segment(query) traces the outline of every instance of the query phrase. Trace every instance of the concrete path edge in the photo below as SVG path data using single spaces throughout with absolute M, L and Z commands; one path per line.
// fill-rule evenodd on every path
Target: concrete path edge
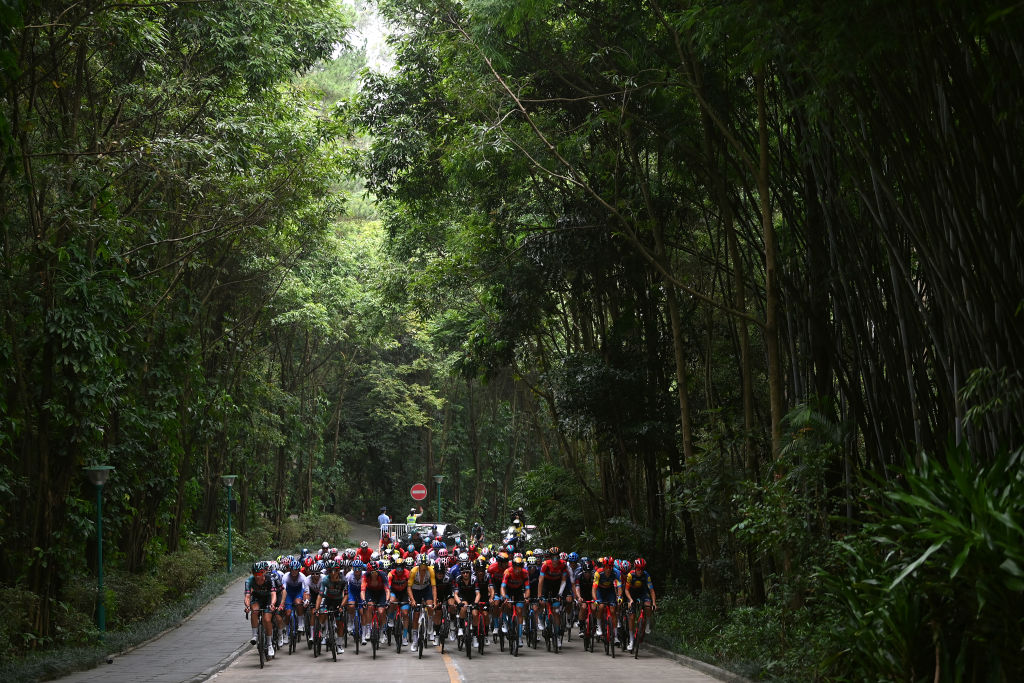
M 726 670 L 693 658 L 652 645 L 644 645 L 644 648 L 663 658 L 670 659 L 691 668 L 702 672 L 719 680 L 731 683 L 754 683 L 749 679 Z

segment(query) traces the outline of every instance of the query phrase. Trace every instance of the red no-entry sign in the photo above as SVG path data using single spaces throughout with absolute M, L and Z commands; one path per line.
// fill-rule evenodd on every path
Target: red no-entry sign
M 416 483 L 418 484 L 413 485 L 410 491 L 411 497 L 415 500 L 419 501 L 425 499 L 427 495 L 427 489 L 425 485 L 421 483 Z

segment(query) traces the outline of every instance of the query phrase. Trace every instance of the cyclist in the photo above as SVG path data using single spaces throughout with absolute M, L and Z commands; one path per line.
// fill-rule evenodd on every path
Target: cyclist
M 347 591 L 346 602 L 349 615 L 349 621 L 352 626 L 350 632 L 354 638 L 361 638 L 364 645 L 366 643 L 369 628 L 364 614 L 361 614 L 363 627 L 362 633 L 355 633 L 355 612 L 358 608 L 361 612 L 365 607 L 361 598 L 362 575 L 365 565 L 358 557 L 351 562 L 351 569 L 345 576 Z
M 438 558 L 434 565 L 436 585 L 435 616 L 435 631 L 439 628 L 442 620 L 446 617 L 444 610 L 455 607 L 452 576 L 449 572 L 450 567 L 454 568 L 456 579 L 459 575 L 454 559 L 450 556 Z M 452 641 L 455 637 L 455 631 L 450 631 L 449 636 Z
M 275 583 L 275 590 L 277 595 L 276 604 L 272 612 L 273 613 L 272 620 L 278 631 L 278 637 L 277 648 L 280 649 L 284 647 L 284 630 L 283 614 L 285 598 L 285 592 L 283 582 L 285 574 L 283 567 L 279 562 L 283 562 L 286 559 L 282 556 L 278 561 L 272 561 L 269 563 L 272 577 Z
M 525 559 L 527 571 L 529 578 L 530 593 L 533 597 L 532 602 L 536 602 L 539 591 L 540 563 L 539 558 L 530 551 Z M 533 628 L 538 631 L 540 630 L 540 610 L 534 610 L 534 621 Z
M 497 636 L 502 608 L 501 599 L 501 584 L 504 575 L 509 566 L 510 557 L 508 553 L 503 550 L 497 554 L 496 558 L 490 562 L 487 568 L 487 572 L 491 585 L 491 612 L 492 634 L 496 639 Z
M 565 586 L 560 595 L 565 604 L 564 612 L 566 620 L 564 626 L 566 629 L 571 628 L 576 612 L 574 604 L 574 599 L 576 591 L 575 578 L 576 570 L 578 567 L 579 556 L 576 552 L 568 553 L 562 552 L 559 557 L 565 567 L 566 579 Z
M 341 575 L 339 563 L 334 560 L 329 560 L 323 564 L 325 572 L 320 581 L 320 587 L 315 608 L 322 626 L 326 623 L 327 611 L 335 611 L 344 608 L 347 596 L 345 590 L 345 583 Z M 343 654 L 344 650 L 342 646 L 341 633 L 342 623 L 341 619 L 336 619 L 336 654 Z M 326 633 L 323 637 L 322 643 L 326 644 Z
M 315 605 L 320 595 L 320 584 L 325 564 L 321 561 L 317 561 L 310 567 L 307 585 L 307 595 L 304 607 Z M 312 623 L 307 612 L 307 629 L 306 633 L 307 639 L 307 643 L 312 641 L 313 633 Z
M 297 634 L 300 641 L 305 631 L 304 624 L 305 620 L 304 605 L 309 596 L 308 578 L 300 573 L 300 562 L 296 560 L 287 565 L 287 572 L 282 580 L 285 591 L 284 609 L 285 613 L 285 623 L 290 625 L 291 616 L 293 609 L 298 617 Z
M 395 612 L 399 612 L 401 623 L 401 636 L 403 645 L 408 645 L 410 640 L 408 636 L 409 624 L 409 605 L 411 597 L 410 582 L 410 573 L 408 568 L 403 562 L 394 564 L 395 568 L 390 570 L 388 574 L 389 602 L 389 622 L 398 622 L 394 618 Z M 412 566 L 411 558 L 408 566 Z
M 369 562 L 374 551 L 369 547 L 369 543 L 364 540 L 360 544 L 360 548 L 355 552 L 358 559 L 365 564 Z
M 382 619 L 384 616 L 387 604 L 388 590 L 387 577 L 382 568 L 382 561 L 373 561 L 369 566 L 368 570 L 363 572 L 360 591 L 360 599 L 365 606 L 365 614 L 363 622 L 365 624 L 363 644 L 369 634 L 370 614 L 370 609 L 376 609 Z M 368 599 L 371 604 L 367 604 Z
M 440 610 L 435 610 L 434 606 L 438 604 L 437 578 L 433 567 L 430 563 L 430 559 L 425 555 L 419 555 L 416 565 L 411 571 L 409 580 L 410 586 L 410 600 L 411 606 L 425 605 L 428 615 L 434 626 L 430 631 L 432 643 L 437 644 L 437 633 L 440 623 Z M 436 559 L 439 563 L 442 558 Z M 409 558 L 410 564 L 413 558 Z
M 511 606 L 513 601 L 520 609 L 518 617 L 519 629 L 523 627 L 525 601 L 530 599 L 530 578 L 529 573 L 525 568 L 525 562 L 523 556 L 517 555 L 511 561 L 511 566 L 504 572 L 500 588 L 501 596 L 506 614 L 512 611 Z M 504 619 L 502 625 L 502 630 L 508 632 Z
M 484 537 L 484 528 L 480 522 L 474 522 L 471 533 L 471 540 L 474 545 L 481 545 Z M 474 550 L 475 553 L 475 547 Z
M 616 608 L 621 598 L 621 587 L 613 558 L 609 557 L 597 559 L 597 568 L 594 573 L 594 578 L 592 584 L 595 602 L 612 606 L 610 613 L 610 625 L 613 637 L 615 632 L 616 614 Z M 597 622 L 596 636 L 603 636 L 600 618 Z
M 467 610 L 470 606 L 474 606 L 483 600 L 480 590 L 481 586 L 474 573 L 473 566 L 467 562 L 457 566 L 458 574 L 452 585 L 454 596 L 458 609 L 459 624 L 457 635 L 460 637 L 465 635 L 462 624 L 470 618 L 467 614 Z
M 578 616 L 579 624 L 579 637 L 582 638 L 584 634 L 584 616 L 585 603 L 593 601 L 593 576 L 594 574 L 593 565 L 588 557 L 583 557 L 580 562 L 575 575 L 576 599 L 579 606 Z
M 268 562 L 263 561 L 252 564 L 251 575 L 246 581 L 244 603 L 246 613 L 251 615 L 252 637 L 250 643 L 255 645 L 257 641 L 257 615 L 260 609 L 264 609 L 263 624 L 269 645 L 267 655 L 274 658 L 274 644 L 272 640 L 272 634 L 271 615 L 276 607 L 277 596 L 276 581 L 273 577 L 276 573 L 270 571 Z
M 632 607 L 634 602 L 639 602 L 645 614 L 646 620 L 645 633 L 649 634 L 651 630 L 651 611 L 656 609 L 656 595 L 651 577 L 646 570 L 646 562 L 644 558 L 637 558 L 631 571 L 627 574 L 624 584 L 624 591 L 628 604 L 628 609 Z M 630 642 L 628 648 L 632 650 L 636 616 L 631 609 L 629 615 L 629 624 Z
M 558 615 L 559 597 L 563 593 L 568 582 L 568 571 L 566 565 L 560 560 L 558 547 L 552 547 L 547 552 L 548 558 L 541 566 L 538 584 L 539 597 L 544 602 L 551 604 L 553 621 L 552 626 L 552 633 L 559 633 L 559 646 L 561 646 L 561 635 L 559 631 L 560 624 Z

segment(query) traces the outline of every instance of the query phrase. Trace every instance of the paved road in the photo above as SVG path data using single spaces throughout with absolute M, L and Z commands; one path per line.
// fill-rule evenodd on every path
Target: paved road
M 314 675 L 357 676 L 361 679 L 406 680 L 416 677 L 424 681 L 483 681 L 528 667 L 529 677 L 550 680 L 574 680 L 585 677 L 638 677 L 645 682 L 671 681 L 677 683 L 709 682 L 715 679 L 670 660 L 643 651 L 639 659 L 620 656 L 613 660 L 602 652 L 586 653 L 577 639 L 566 643 L 563 653 L 556 655 L 539 648 L 535 651 L 523 649 L 520 657 L 514 658 L 492 646 L 482 655 L 468 661 L 464 653 L 441 655 L 438 648 L 427 649 L 422 660 L 405 650 L 399 655 L 392 649 L 379 652 L 376 660 L 363 648 L 357 656 L 351 647 L 335 663 L 328 657 L 313 658 L 310 651 L 302 649 L 290 656 L 284 651 L 260 670 L 255 649 L 247 643 L 251 631 L 241 612 L 242 579 L 229 585 L 223 593 L 179 627 L 126 654 L 115 657 L 114 662 L 60 679 L 67 683 L 99 682 L 106 683 L 189 683 L 209 680 L 218 683 L 276 680 L 282 675 Z M 353 525 L 352 539 L 374 541 L 380 530 L 366 525 Z
M 602 652 L 584 652 L 581 641 L 565 642 L 564 650 L 557 655 L 544 650 L 542 643 L 537 650 L 523 650 L 519 657 L 513 658 L 507 652 L 501 653 L 497 646 L 489 646 L 482 657 L 477 654 L 470 660 L 461 652 L 441 655 L 438 647 L 425 650 L 423 660 L 405 650 L 399 655 L 392 649 L 379 651 L 376 661 L 363 647 L 356 656 L 350 646 L 335 662 L 324 656 L 314 659 L 308 650 L 300 650 L 289 656 L 286 650 L 260 670 L 258 657 L 254 649 L 245 653 L 227 668 L 210 679 L 212 683 L 254 683 L 258 681 L 278 681 L 282 675 L 295 680 L 323 680 L 323 676 L 341 676 L 355 680 L 403 681 L 407 680 L 438 681 L 493 681 L 510 674 L 519 677 L 520 672 L 526 672 L 530 679 L 551 681 L 574 680 L 640 680 L 645 682 L 705 683 L 717 680 L 673 661 L 642 652 L 639 658 L 618 656 L 613 660 Z

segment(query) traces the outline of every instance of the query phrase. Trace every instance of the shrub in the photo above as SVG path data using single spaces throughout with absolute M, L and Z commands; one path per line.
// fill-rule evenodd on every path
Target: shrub
M 876 516 L 858 536 L 842 543 L 844 566 L 823 576 L 831 599 L 844 607 L 838 636 L 842 646 L 833 659 L 835 674 L 857 680 L 1017 680 L 1024 669 L 1024 560 L 1024 515 L 1019 502 L 1024 499 L 1024 448 L 979 466 L 966 447 L 953 447 L 945 453 L 945 465 L 923 455 L 919 466 L 905 473 L 905 490 L 882 492 Z
M 170 554 L 166 555 L 158 560 L 156 572 L 156 577 L 160 584 L 173 591 L 181 591 L 186 592 L 195 582 L 197 575 L 201 576 L 206 574 L 209 570 L 210 559 L 213 552 L 206 543 L 193 537 L 185 543 L 182 549 Z
M 334 545 L 338 545 L 349 538 L 351 531 L 351 526 L 348 521 L 336 515 L 330 514 L 319 514 L 313 513 L 300 518 L 301 526 L 301 539 L 298 543 L 307 544 L 307 548 L 312 545 L 318 547 L 321 542 L 325 540 Z
M 107 617 L 110 628 L 122 628 L 147 617 L 164 603 L 164 595 L 180 586 L 189 584 L 165 584 L 155 576 L 147 573 L 139 574 L 117 571 L 110 571 L 105 582 L 107 598 Z M 194 564 L 190 575 L 194 583 L 196 573 Z

